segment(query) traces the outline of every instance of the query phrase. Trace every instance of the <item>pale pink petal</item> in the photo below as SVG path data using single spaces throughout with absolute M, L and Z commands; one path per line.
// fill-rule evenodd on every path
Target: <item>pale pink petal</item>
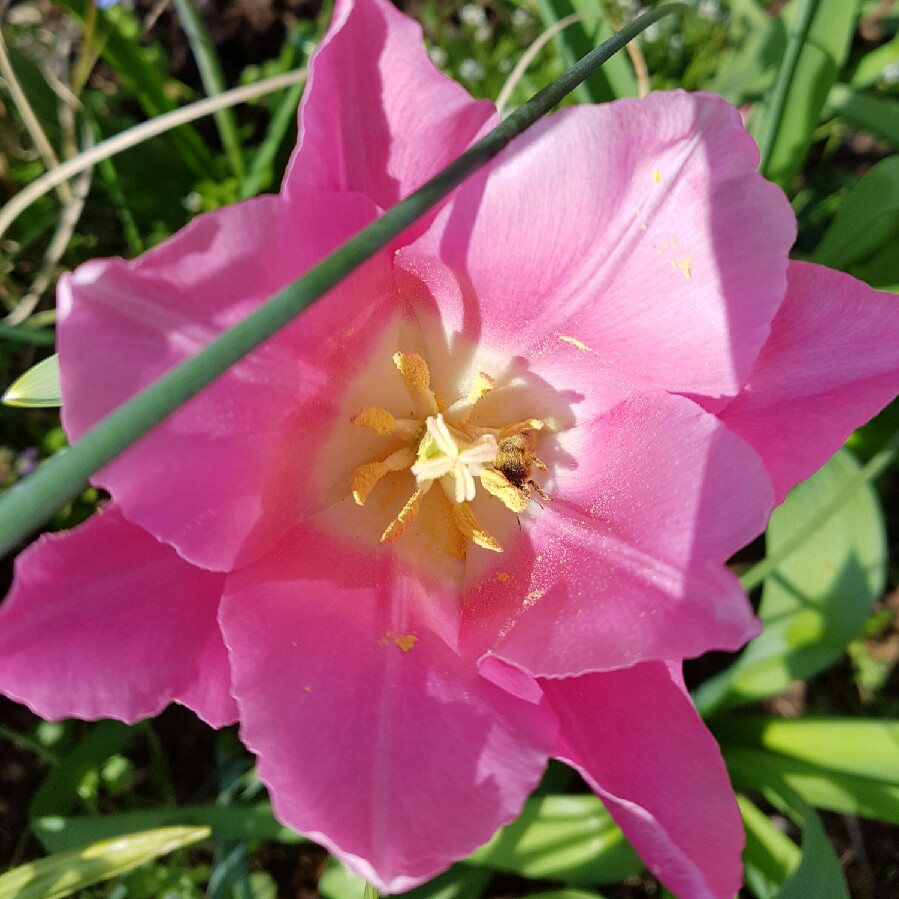
M 746 380 L 784 294 L 787 253 L 794 237 L 795 221 L 784 195 L 755 172 L 759 154 L 734 108 L 715 96 L 674 92 L 591 107 L 576 107 L 549 117 L 512 144 L 487 171 L 467 181 L 424 236 L 401 253 L 398 264 L 428 284 L 433 259 L 441 259 L 452 271 L 434 290 L 448 331 L 460 330 L 470 339 L 534 358 L 562 335 L 578 341 L 592 354 L 594 364 L 637 385 L 716 396 L 736 394 Z
M 462 87 L 437 71 L 423 46 L 421 27 L 384 0 L 337 0 L 330 28 L 310 64 L 310 77 L 300 115 L 300 142 L 285 176 L 284 191 L 290 202 L 305 183 L 336 192 L 361 192 L 384 209 L 401 200 L 467 148 L 477 133 L 496 113 L 490 101 L 474 101 Z
M 560 746 L 556 756 L 577 768 L 601 799 L 650 870 L 676 895 L 685 899 L 732 899 L 741 885 L 743 830 L 738 809 L 718 746 L 664 663 L 645 663 L 623 671 L 541 682 L 545 693 L 560 720 Z
M 98 474 L 96 481 L 111 490 L 128 518 L 177 548 L 187 560 L 207 568 L 224 570 L 251 560 L 268 550 L 316 500 L 308 463 L 330 428 L 328 412 L 339 404 L 345 380 L 354 374 L 394 303 L 387 255 L 378 257 L 264 345 L 219 377 L 212 385 Z M 65 427 L 75 438 L 124 401 L 244 317 L 374 215 L 373 206 L 363 198 L 326 196 L 307 190 L 307 217 L 293 221 L 277 198 L 264 197 L 203 216 L 159 248 L 130 263 L 116 259 L 91 262 L 61 280 L 59 295 L 59 346 Z
M 478 675 L 475 662 L 463 658 L 431 629 L 428 622 L 445 586 L 426 582 L 402 569 L 390 552 L 360 552 L 346 539 L 328 538 L 307 524 L 291 533 L 269 557 L 230 577 L 222 609 L 223 630 L 230 648 L 244 741 L 259 757 L 259 776 L 269 786 L 278 819 L 329 847 L 372 883 L 389 892 L 401 892 L 429 878 L 488 839 L 497 827 L 513 819 L 538 781 L 555 738 L 555 724 L 538 700 L 515 698 Z
M 230 694 L 229 662 L 216 619 L 225 576 L 195 568 L 140 528 L 126 521 L 117 509 L 110 506 L 73 531 L 43 536 L 17 559 L 15 584 L 0 609 L 0 692 L 26 705 L 43 718 L 116 718 L 130 722 L 155 714 L 175 700 L 193 709 L 205 722 L 218 727 L 235 721 L 237 709 Z
M 788 294 L 744 391 L 719 414 L 724 422 L 759 452 L 774 482 L 778 501 L 797 483 L 815 472 L 843 443 L 847 437 L 893 399 L 899 391 L 899 297 L 877 291 L 847 275 L 816 265 L 792 262 L 788 274 Z
M 594 421 L 561 434 L 539 450 L 555 475 L 544 483 L 554 500 L 541 506 L 532 503 L 522 518 L 523 528 L 518 543 L 477 569 L 471 564 L 465 615 L 465 640 L 484 652 L 490 651 L 531 674 L 556 677 L 629 666 L 640 660 L 694 657 L 709 649 L 736 649 L 758 632 L 758 624 L 738 580 L 722 565 L 729 555 L 763 530 L 772 506 L 771 484 L 760 460 L 751 448 L 687 398 L 656 393 L 630 399 Z

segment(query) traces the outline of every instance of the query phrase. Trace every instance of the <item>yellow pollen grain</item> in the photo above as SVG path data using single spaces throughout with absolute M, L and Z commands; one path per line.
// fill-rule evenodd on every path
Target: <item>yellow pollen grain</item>
M 510 581 L 510 577 L 509 573 L 505 572 L 499 572 L 496 576 L 496 580 L 504 584 L 508 583 Z
M 377 407 L 370 406 L 360 409 L 350 421 L 355 427 L 367 428 L 382 436 L 390 435 L 396 430 L 397 422 L 393 415 L 387 410 Z
M 312 693 L 313 689 L 311 685 L 307 685 L 303 687 L 303 690 L 307 693 Z
M 654 170 L 652 173 L 652 178 L 655 183 L 661 182 L 662 178 L 662 173 L 658 170 Z
M 398 515 L 389 525 L 380 538 L 380 543 L 391 543 L 398 539 L 406 529 L 418 516 L 425 491 L 420 488 L 412 495 Z
M 415 645 L 418 641 L 418 637 L 412 634 L 401 635 L 393 634 L 393 643 L 404 653 L 408 653 Z
M 692 270 L 692 257 L 688 257 L 683 260 L 677 261 L 672 261 L 672 266 L 673 266 L 681 270 L 685 278 L 690 279 Z
M 475 544 L 491 551 L 502 552 L 502 547 L 490 533 L 483 527 L 468 503 L 464 502 L 453 505 L 453 514 L 454 522 L 461 532 L 471 539 Z
M 579 350 L 586 353 L 593 352 L 591 348 L 581 341 L 571 336 L 558 334 L 559 339 L 574 346 Z
M 516 514 L 524 511 L 528 504 L 528 498 L 525 493 L 513 484 L 499 470 L 486 468 L 481 471 L 480 479 L 482 485 L 488 493 L 497 498 L 511 511 Z

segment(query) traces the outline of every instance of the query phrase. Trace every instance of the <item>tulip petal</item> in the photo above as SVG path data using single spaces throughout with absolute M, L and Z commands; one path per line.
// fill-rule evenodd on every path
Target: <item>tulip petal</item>
M 377 257 L 288 327 L 230 369 L 96 476 L 96 482 L 110 490 L 128 518 L 172 545 L 193 564 L 222 571 L 254 559 L 274 545 L 316 499 L 308 462 L 332 425 L 328 413 L 340 399 L 342 383 L 353 375 L 387 320 L 384 312 L 393 306 L 388 256 Z M 308 219 L 294 221 L 276 197 L 264 197 L 203 216 L 163 245 L 134 261 L 105 260 L 88 263 L 61 281 L 59 295 L 59 347 L 65 427 L 75 438 L 124 401 L 256 309 L 262 302 L 374 216 L 374 207 L 361 197 L 335 197 L 306 191 Z
M 554 499 L 543 507 L 529 506 L 521 541 L 507 550 L 508 557 L 469 568 L 469 592 L 464 611 L 465 639 L 484 652 L 490 651 L 534 676 L 558 677 L 630 666 L 640 660 L 694 657 L 711 648 L 735 650 L 758 632 L 758 624 L 738 580 L 722 565 L 728 556 L 763 530 L 772 506 L 772 487 L 755 451 L 687 398 L 658 394 L 631 398 L 596 420 L 559 435 L 557 446 L 541 446 L 541 455 L 556 473 L 546 485 Z
M 0 690 L 44 718 L 118 718 L 129 723 L 157 713 L 173 700 L 187 706 L 216 728 L 235 721 L 237 709 L 230 694 L 230 663 L 215 619 L 225 576 L 195 568 L 140 528 L 130 523 L 111 505 L 73 531 L 46 535 L 18 558 L 15 585 L 0 609 Z
M 692 899 L 732 899 L 741 886 L 743 833 L 739 812 L 719 749 L 685 694 L 663 663 L 645 663 L 622 671 L 540 682 L 560 722 L 560 746 L 556 756 L 578 769 L 603 802 L 649 868 L 675 895 Z
M 277 817 L 334 851 L 364 877 L 387 892 L 402 892 L 423 881 L 489 838 L 497 827 L 513 819 L 539 779 L 555 737 L 554 721 L 540 705 L 512 696 L 478 675 L 475 662 L 463 658 L 429 627 L 433 608 L 446 588 L 405 572 L 390 551 L 365 554 L 307 524 L 290 533 L 272 555 L 229 578 L 222 610 L 223 627 L 231 653 L 244 742 L 259 756 L 259 774 L 270 788 Z
M 433 290 L 448 332 L 461 331 L 471 340 L 536 358 L 561 337 L 576 341 L 600 368 L 635 385 L 716 396 L 736 394 L 745 382 L 785 292 L 787 257 L 796 226 L 784 194 L 756 174 L 758 151 L 733 108 L 716 96 L 673 92 L 590 107 L 576 107 L 548 117 L 515 142 L 489 167 L 464 184 L 425 235 L 401 253 L 398 264 L 428 284 L 434 259 L 440 259 L 454 272 L 455 284 L 441 283 Z
M 744 391 L 719 414 L 728 427 L 752 445 L 762 457 L 775 485 L 778 503 L 794 485 L 819 469 L 853 432 L 894 398 L 899 390 L 899 297 L 879 292 L 847 275 L 817 265 L 792 262 L 788 274 L 788 294 Z
M 464 89 L 436 69 L 423 46 L 421 27 L 384 0 L 338 0 L 330 27 L 310 65 L 310 78 L 300 115 L 301 138 L 285 177 L 284 192 L 289 202 L 304 183 L 335 192 L 360 192 L 385 209 L 404 198 L 469 146 L 478 132 L 495 116 L 495 107 L 488 101 L 474 101 Z M 415 228 L 418 234 L 424 227 L 421 222 Z

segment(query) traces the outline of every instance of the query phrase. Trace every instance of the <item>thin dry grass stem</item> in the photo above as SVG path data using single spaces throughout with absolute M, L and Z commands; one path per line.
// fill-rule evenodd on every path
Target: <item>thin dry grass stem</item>
M 53 281 L 58 264 L 70 241 L 79 221 L 92 182 L 93 166 L 77 174 L 72 185 L 72 199 L 64 205 L 52 238 L 45 251 L 41 265 L 29 289 L 16 304 L 4 321 L 9 326 L 21 325 L 33 313 Z M 57 91 L 59 114 L 63 144 L 69 157 L 74 157 L 79 152 L 75 113 L 81 102 L 69 90 Z M 50 66 L 45 67 L 45 75 L 52 75 L 63 88 L 71 45 L 71 35 L 59 34 L 53 62 L 60 70 L 59 74 Z M 86 124 L 82 129 L 82 149 L 90 149 L 94 143 L 94 133 Z
M 53 237 L 47 247 L 40 267 L 30 287 L 2 322 L 9 326 L 21 325 L 32 314 L 54 279 L 57 266 L 70 241 L 79 221 L 92 181 L 93 166 L 75 175 L 72 187 L 72 199 L 65 204 L 59 217 Z M 86 148 L 89 149 L 94 136 L 88 126 L 83 131 Z
M 521 56 L 503 86 L 495 101 L 498 112 L 502 118 L 506 106 L 515 88 L 536 56 L 550 40 L 567 27 L 582 20 L 583 16 L 575 13 L 562 18 L 540 34 Z
M 20 214 L 38 199 L 72 176 L 93 166 L 98 162 L 111 157 L 152 137 L 210 114 L 218 109 L 238 104 L 299 83 L 306 78 L 306 69 L 297 69 L 253 84 L 233 89 L 219 96 L 198 101 L 140 124 L 98 144 L 91 149 L 80 153 L 37 179 L 10 199 L 0 210 L 0 238 Z
M 648 68 L 646 64 L 645 59 L 639 46 L 639 38 L 627 44 L 625 48 L 634 69 L 638 90 L 638 95 L 641 99 L 650 93 L 650 81 Z
M 0 74 L 6 82 L 8 91 L 25 128 L 48 171 L 59 168 L 59 160 L 52 146 L 46 136 L 17 78 L 9 57 L 5 40 L 0 28 Z M 62 203 L 69 203 L 72 198 L 72 192 L 66 178 L 54 185 Z M 0 5 L 0 25 L 4 19 L 9 0 L 1 0 Z
M 144 34 L 151 30 L 160 16 L 171 3 L 171 0 L 156 0 L 150 11 L 144 19 L 142 23 L 142 27 Z

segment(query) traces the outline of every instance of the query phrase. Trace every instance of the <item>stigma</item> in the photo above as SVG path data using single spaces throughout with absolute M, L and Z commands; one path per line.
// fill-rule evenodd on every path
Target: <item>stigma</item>
M 419 353 L 394 353 L 392 361 L 409 397 L 409 417 L 399 417 L 379 406 L 364 406 L 351 417 L 352 426 L 371 430 L 381 436 L 395 438 L 396 448 L 385 456 L 359 465 L 353 473 L 350 491 L 356 504 L 363 506 L 374 489 L 388 474 L 408 471 L 410 495 L 406 503 L 381 534 L 380 543 L 394 543 L 421 514 L 438 515 L 460 539 L 456 543 L 463 558 L 468 544 L 499 553 L 503 547 L 479 520 L 472 505 L 481 492 L 517 515 L 524 511 L 535 491 L 544 501 L 551 498 L 532 478 L 533 470 L 546 471 L 546 466 L 536 456 L 538 434 L 545 426 L 542 420 L 530 419 L 505 424 L 487 421 L 477 412 L 479 402 L 497 387 L 494 379 L 488 373 L 477 371 L 467 394 L 448 404 L 433 391 L 428 363 Z M 422 512 L 429 492 L 427 513 Z

